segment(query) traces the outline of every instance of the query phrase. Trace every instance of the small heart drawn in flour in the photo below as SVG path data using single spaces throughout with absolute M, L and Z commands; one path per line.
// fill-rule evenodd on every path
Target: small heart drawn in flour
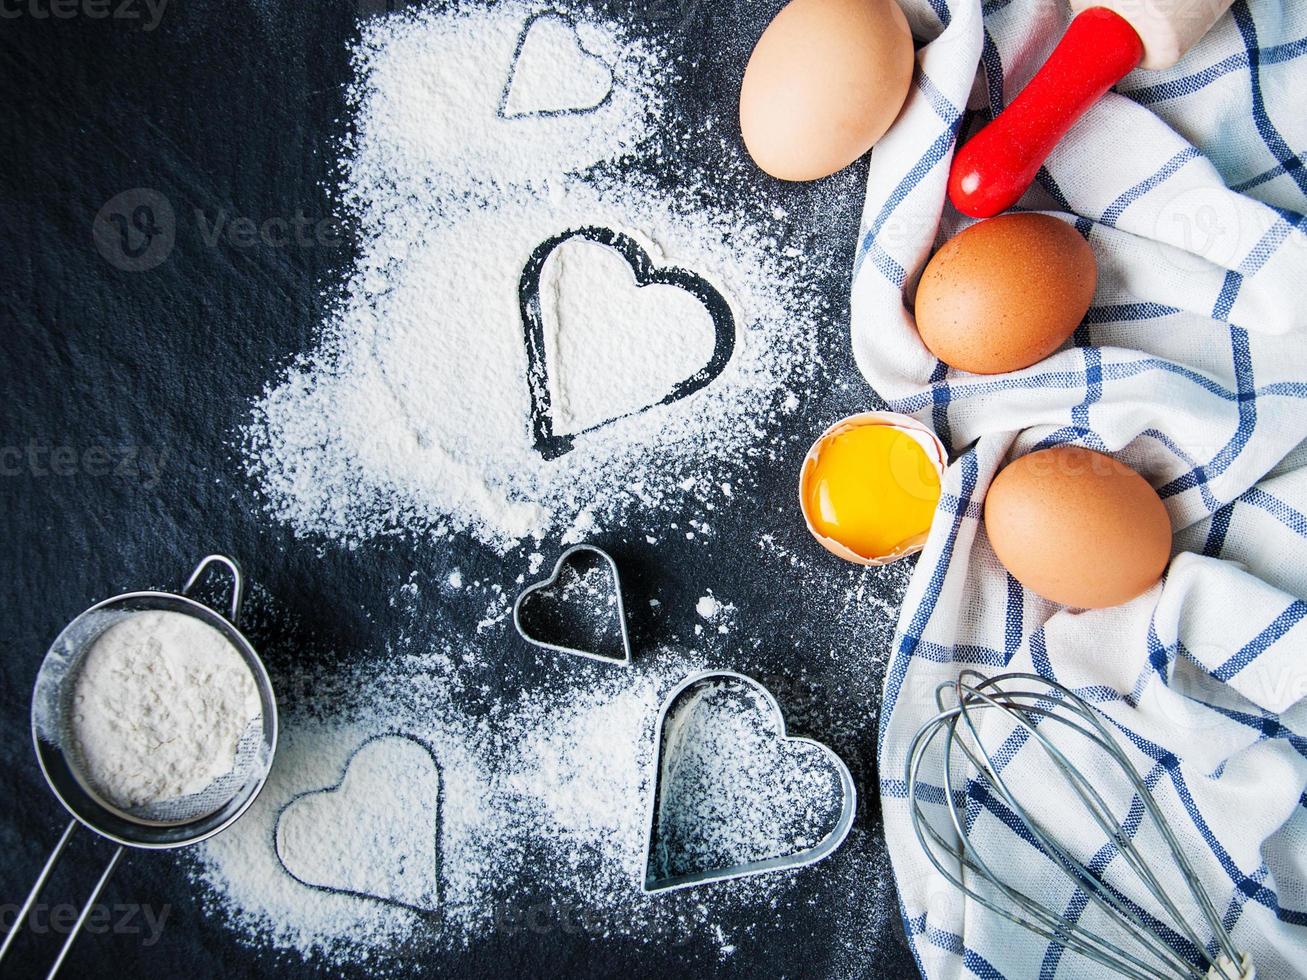
M 856 811 L 856 790 L 847 766 L 829 747 L 810 739 L 788 735 L 779 706 L 768 690 L 753 679 L 731 671 L 711 671 L 689 677 L 666 697 L 656 729 L 656 772 L 651 796 L 643 890 L 653 892 L 803 866 L 828 857 L 847 837 Z
M 508 78 L 502 91 L 497 113 L 503 119 L 576 115 L 592 112 L 609 102 L 613 91 L 613 71 L 602 58 L 585 48 L 574 20 L 569 16 L 557 11 L 543 11 L 531 15 L 526 21 L 518 38 Z
M 427 914 L 439 906 L 439 892 L 441 777 L 438 763 L 428 746 L 406 735 L 390 734 L 369 738 L 350 755 L 339 782 L 323 789 L 311 790 L 293 797 L 278 814 L 273 836 L 277 858 L 289 875 L 300 883 L 322 891 L 378 901 Z
M 589 226 L 561 232 L 534 248 L 519 280 L 519 303 L 525 339 L 533 441 L 544 459 L 554 459 L 570 451 L 576 437 L 627 417 L 689 397 L 723 374 L 735 349 L 735 318 L 725 297 L 702 276 L 683 268 L 656 266 L 650 255 L 633 237 L 608 228 Z

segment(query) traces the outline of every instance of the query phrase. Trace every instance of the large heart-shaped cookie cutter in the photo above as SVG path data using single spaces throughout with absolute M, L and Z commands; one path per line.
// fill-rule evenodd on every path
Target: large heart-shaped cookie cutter
M 736 671 L 718 670 L 703 672 L 689 676 L 674 688 L 665 699 L 658 716 L 655 731 L 656 743 L 650 789 L 642 889 L 645 893 L 655 893 L 782 870 L 791 870 L 815 863 L 829 856 L 842 844 L 851 829 L 856 812 L 856 788 L 847 765 L 831 748 L 810 738 L 788 735 L 784 716 L 774 696 L 758 681 Z M 775 856 L 718 869 L 709 869 L 690 873 L 659 875 L 650 871 L 654 861 L 655 841 L 661 796 L 664 753 L 664 738 L 668 716 L 683 697 L 701 687 L 720 685 L 725 682 L 744 683 L 760 693 L 779 724 L 779 738 L 786 742 L 815 746 L 829 759 L 839 778 L 842 800 L 838 817 L 829 833 L 815 845 L 790 854 Z
M 631 663 L 632 653 L 618 567 L 614 559 L 603 549 L 591 544 L 581 543 L 568 548 L 559 556 L 549 577 L 526 587 L 518 596 L 513 606 L 513 624 L 519 635 L 527 642 L 535 646 L 563 653 L 576 655 L 612 664 L 626 666 Z M 523 604 L 533 595 L 556 585 L 563 571 L 578 553 L 590 553 L 600 558 L 607 566 L 611 575 L 617 622 L 623 654 L 620 658 L 584 648 L 555 643 L 532 635 L 523 623 L 522 614 Z

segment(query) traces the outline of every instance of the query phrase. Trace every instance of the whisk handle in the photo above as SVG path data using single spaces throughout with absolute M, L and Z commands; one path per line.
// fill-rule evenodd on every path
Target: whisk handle
M 1207 975 L 1207 980 L 1256 980 L 1256 969 L 1249 955 L 1243 953 L 1238 962 L 1233 962 L 1227 955 L 1222 955 L 1214 966 L 1212 966 Z

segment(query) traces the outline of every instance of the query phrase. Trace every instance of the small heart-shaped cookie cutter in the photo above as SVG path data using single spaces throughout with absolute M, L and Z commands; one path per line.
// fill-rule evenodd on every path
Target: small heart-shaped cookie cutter
M 670 692 L 662 704 L 654 729 L 656 742 L 650 784 L 646 842 L 641 887 L 648 894 L 745 877 L 775 871 L 795 869 L 818 862 L 833 853 L 843 842 L 851 829 L 856 813 L 856 788 L 847 765 L 829 746 L 810 738 L 788 735 L 784 715 L 772 693 L 755 679 L 734 671 L 716 670 L 698 673 L 687 677 Z M 839 813 L 830 831 L 816 844 L 793 853 L 764 858 L 727 867 L 677 874 L 651 872 L 655 851 L 655 837 L 661 801 L 664 740 L 668 716 L 684 696 L 698 688 L 720 685 L 726 683 L 741 683 L 759 692 L 779 724 L 779 738 L 786 742 L 815 746 L 829 759 L 839 779 L 841 796 Z
M 630 666 L 632 653 L 618 567 L 611 555 L 598 546 L 582 543 L 571 546 L 559 556 L 549 577 L 526 587 L 518 596 L 513 606 L 513 623 L 517 632 L 524 640 L 532 645 L 557 652 L 576 655 L 606 663 Z M 531 635 L 523 624 L 521 615 L 524 602 L 533 594 L 556 585 L 563 571 L 578 553 L 590 553 L 600 558 L 607 566 L 611 574 L 616 613 L 623 653 L 621 658 L 586 649 L 551 642 Z

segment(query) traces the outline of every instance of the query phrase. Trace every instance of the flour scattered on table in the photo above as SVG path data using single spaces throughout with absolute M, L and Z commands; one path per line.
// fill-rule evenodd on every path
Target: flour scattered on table
M 602 58 L 588 49 L 571 19 L 556 12 L 550 11 L 531 16 L 522 35 L 504 95 L 502 112 L 506 117 L 552 114 L 590 112 L 602 105 L 612 94 L 614 76 Z
M 351 541 L 382 534 L 468 531 L 502 551 L 555 530 L 583 537 L 622 513 L 670 506 L 696 492 L 683 486 L 688 476 L 704 487 L 728 482 L 769 451 L 758 440 L 790 394 L 818 370 L 814 323 L 824 306 L 793 268 L 767 214 L 729 206 L 685 177 L 673 190 L 631 168 L 595 166 L 625 159 L 650 141 L 663 106 L 661 89 L 676 73 L 656 46 L 607 21 L 578 16 L 576 32 L 613 73 L 612 95 L 590 113 L 501 118 L 497 108 L 530 7 L 512 3 L 484 9 L 389 17 L 367 29 L 356 56 L 356 133 L 345 158 L 344 202 L 359 226 L 361 247 L 355 270 L 316 350 L 301 359 L 259 399 L 243 439 L 246 462 L 272 513 L 302 534 Z M 730 301 L 737 337 L 729 363 L 705 386 L 667 405 L 659 401 L 711 356 L 714 330 L 700 299 L 674 284 L 637 286 L 623 256 L 601 244 L 581 243 L 554 259 L 546 280 L 548 382 L 557 397 L 555 431 L 584 432 L 559 458 L 545 459 L 534 438 L 520 282 L 525 264 L 541 242 L 580 226 L 609 228 L 639 241 L 655 266 L 685 269 Z M 576 59 L 547 62 L 563 91 Z
M 570 239 L 556 248 L 545 262 L 540 283 L 540 296 L 555 432 L 577 433 L 652 406 L 709 362 L 714 350 L 715 329 L 707 310 L 693 294 L 671 284 L 637 285 L 625 258 L 613 249 L 592 241 Z
M 504 935 L 535 904 L 571 909 L 587 935 L 638 943 L 681 944 L 696 940 L 725 948 L 749 940 L 749 930 L 785 920 L 797 875 L 785 872 L 713 885 L 711 896 L 687 892 L 650 897 L 641 892 L 657 708 L 676 682 L 705 666 L 699 656 L 664 648 L 623 670 L 582 663 L 553 685 L 520 695 L 482 691 L 482 709 L 470 713 L 466 706 L 477 693 L 459 679 L 488 653 L 486 648 L 439 646 L 390 652 L 390 670 L 306 674 L 303 691 L 323 690 L 287 711 L 278 760 L 265 789 L 239 823 L 194 849 L 194 874 L 211 912 L 230 924 L 244 942 L 338 963 L 366 962 L 374 976 L 403 972 L 430 950 L 465 946 L 488 934 Z M 831 915 L 867 920 L 885 899 L 886 864 L 864 857 L 852 840 L 822 867 L 833 883 Z M 739 809 L 714 814 L 718 833 L 733 841 L 753 833 L 758 813 L 775 812 L 785 794 L 765 780 L 736 790 Z M 365 892 L 424 908 L 432 901 L 429 819 L 439 796 L 438 884 L 434 915 L 339 890 Z M 704 753 L 726 755 L 732 749 L 705 730 Z M 332 806 L 362 788 L 367 798 L 351 812 Z M 397 867 L 394 853 L 406 853 L 415 866 Z M 284 822 L 298 812 L 292 841 Z M 789 829 L 806 839 L 804 818 Z M 716 733 L 734 740 L 738 731 Z
M 348 759 L 342 779 L 334 786 L 308 791 L 294 798 L 279 813 L 275 829 L 275 852 L 284 869 L 300 883 L 332 893 L 342 892 L 422 910 L 437 908 L 441 796 L 439 770 L 428 748 L 413 739 L 390 735 L 368 740 Z
M 678 167 L 675 141 L 727 144 L 706 126 L 669 136 L 664 92 L 677 81 L 677 63 L 633 29 L 586 12 L 533 19 L 535 7 L 514 3 L 407 13 L 371 22 L 355 54 L 354 134 L 345 152 L 342 199 L 360 234 L 357 262 L 314 349 L 296 361 L 257 400 L 241 449 L 271 513 L 301 536 L 352 543 L 377 536 L 469 533 L 501 553 L 520 547 L 521 563 L 500 582 L 463 558 L 463 570 L 442 565 L 429 594 L 405 582 L 394 603 L 413 613 L 394 648 L 299 677 L 273 777 L 243 820 L 195 850 L 195 873 L 211 912 L 232 924 L 246 942 L 336 964 L 363 962 L 373 977 L 409 970 L 433 949 L 466 946 L 487 935 L 509 943 L 533 908 L 574 912 L 586 936 L 685 949 L 687 963 L 706 945 L 709 962 L 781 935 L 813 893 L 792 887 L 802 872 L 773 874 L 650 899 L 642 891 L 655 717 L 666 691 L 705 663 L 703 654 L 651 648 L 621 670 L 576 659 L 522 688 L 514 667 L 549 654 L 510 646 L 513 585 L 536 578 L 554 545 L 586 539 L 626 516 L 656 539 L 712 540 L 717 502 L 750 493 L 758 470 L 786 446 L 770 436 L 821 371 L 814 324 L 830 314 L 817 286 L 830 255 L 808 255 L 765 208 L 750 207 L 728 153 L 710 185 Z M 398 737 L 429 747 L 439 779 L 438 895 L 429 913 L 430 887 L 385 867 L 341 868 L 315 851 L 327 847 L 321 811 L 296 834 L 308 846 L 278 860 L 277 817 L 297 800 L 322 800 L 378 738 Z M 889 907 L 885 858 L 857 831 L 814 883 L 827 921 L 867 923 Z M 542 343 L 531 351 L 523 310 L 524 269 L 541 244 L 578 228 L 605 228 L 638 242 L 652 268 L 684 270 L 701 291 L 640 279 L 629 253 L 590 241 L 555 254 L 540 278 Z M 376 792 L 364 822 L 429 868 L 425 820 L 391 812 L 388 794 Z M 729 360 L 705 385 L 664 404 L 665 396 L 723 345 L 702 296 L 712 293 L 728 308 L 734 333 Z M 538 449 L 528 365 L 543 357 L 555 431 L 573 440 L 551 459 Z M 740 799 L 744 813 L 719 814 L 727 841 L 749 833 L 735 824 L 776 808 L 775 787 L 761 781 Z M 736 610 L 710 595 L 696 630 L 710 633 L 709 655 L 728 645 Z M 605 623 L 613 615 L 610 583 L 581 581 L 567 597 Z M 384 778 L 430 786 L 430 771 L 413 751 L 412 766 L 378 766 Z M 837 929 L 854 937 L 848 974 L 866 973 L 861 929 Z M 698 513 L 669 522 L 648 519 L 690 500 Z M 804 818 L 777 831 L 805 841 L 814 832 Z M 600 96 L 598 66 L 611 73 L 611 93 Z

